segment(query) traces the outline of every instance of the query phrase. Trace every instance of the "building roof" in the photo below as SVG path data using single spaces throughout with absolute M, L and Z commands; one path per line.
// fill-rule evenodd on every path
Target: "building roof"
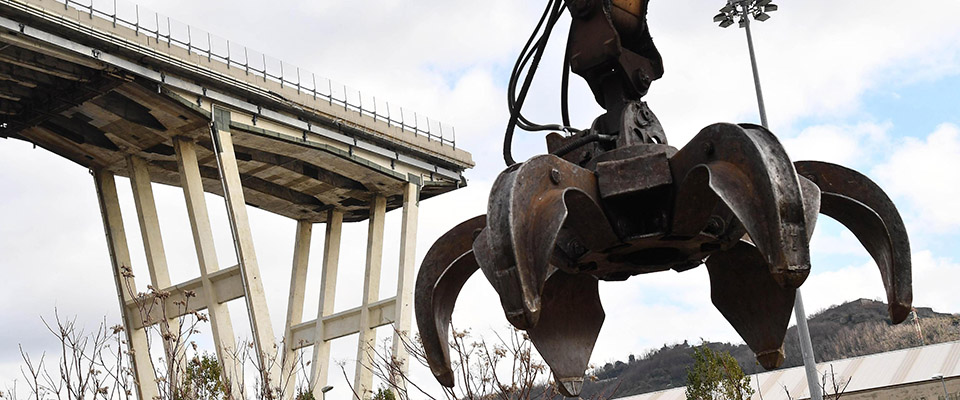
M 831 386 L 829 375 L 832 367 L 837 383 L 850 381 L 845 392 L 850 393 L 878 388 L 929 381 L 936 374 L 941 374 L 945 377 L 960 376 L 960 341 L 949 342 L 826 362 L 818 363 L 817 368 L 822 377 L 826 372 L 828 378 L 827 387 Z M 751 376 L 751 384 L 755 391 L 762 393 L 763 400 L 807 399 L 810 395 L 807 387 L 804 370 L 802 366 L 761 373 Z M 621 400 L 685 400 L 685 387 L 665 390 L 625 397 Z M 760 396 L 756 393 L 752 398 L 759 400 Z

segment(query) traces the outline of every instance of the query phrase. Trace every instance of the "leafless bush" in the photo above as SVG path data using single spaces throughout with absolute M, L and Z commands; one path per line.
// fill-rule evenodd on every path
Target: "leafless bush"
M 237 399 L 246 399 L 269 400 L 286 398 L 288 388 L 292 388 L 294 395 L 300 395 L 310 391 L 308 369 L 311 362 L 304 359 L 302 350 L 294 353 L 294 359 L 290 361 L 294 367 L 286 374 L 282 374 L 276 379 L 270 376 L 270 371 L 276 370 L 280 371 L 283 360 L 283 341 L 279 345 L 275 345 L 269 353 L 264 353 L 259 359 L 253 342 L 240 342 L 236 349 L 228 349 L 224 353 L 226 359 L 222 362 L 236 364 L 241 368 L 235 375 L 240 381 L 237 386 L 241 392 L 233 396 Z M 225 386 L 230 387 L 225 381 Z M 253 367 L 249 371 L 247 367 Z M 262 358 L 263 364 L 259 363 Z
M 456 376 L 456 386 L 452 388 L 443 387 L 442 398 L 451 400 L 458 399 L 483 400 L 523 400 L 560 398 L 547 366 L 537 355 L 527 334 L 511 327 L 509 333 L 504 336 L 497 334 L 495 341 L 489 341 L 481 337 L 473 338 L 468 330 L 452 330 L 451 351 L 452 367 Z M 386 385 L 385 389 L 390 391 L 393 399 L 401 400 L 416 398 L 439 399 L 435 394 L 428 393 L 422 385 L 412 380 L 401 361 L 392 356 L 390 339 L 382 341 L 379 347 L 371 346 L 367 352 L 369 358 L 363 367 L 367 368 Z M 394 336 L 400 338 L 402 345 L 411 358 L 423 366 L 427 366 L 426 356 L 419 335 L 412 339 L 404 332 Z M 362 398 L 354 391 L 355 398 Z M 340 370 L 346 374 L 342 364 Z M 594 399 L 606 398 L 599 395 Z
M 820 383 L 821 391 L 825 399 L 839 400 L 845 392 L 851 381 L 852 377 L 843 378 L 842 376 L 838 378 L 835 373 L 833 365 L 831 363 L 829 372 L 824 372 L 821 376 L 821 381 Z
M 138 319 L 144 327 L 148 351 L 157 347 L 156 338 L 160 339 L 164 356 L 156 358 L 149 357 L 154 382 L 140 382 L 141 385 L 156 385 L 159 395 L 155 400 L 200 400 L 245 399 L 269 400 L 284 398 L 288 382 L 296 383 L 288 386 L 304 393 L 307 377 L 304 371 L 309 362 L 303 363 L 302 352 L 295 353 L 294 367 L 288 374 L 272 379 L 268 373 L 282 362 L 283 346 L 276 346 L 262 357 L 258 357 L 252 343 L 241 343 L 234 349 L 224 349 L 228 358 L 242 369 L 233 375 L 242 393 L 231 393 L 231 385 L 222 372 L 223 365 L 214 357 L 200 352 L 190 337 L 200 332 L 198 327 L 209 320 L 207 315 L 190 308 L 190 300 L 197 295 L 191 291 L 183 291 L 174 300 L 171 293 L 148 286 L 148 292 L 136 292 L 132 285 L 133 274 L 129 267 L 121 267 L 121 274 Z M 134 398 L 136 389 L 136 375 L 130 364 L 132 353 L 127 348 L 127 333 L 122 325 L 109 326 L 104 319 L 95 330 L 87 332 L 77 325 L 75 319 L 63 319 L 56 309 L 54 321 L 41 320 L 60 344 L 60 352 L 56 366 L 48 365 L 46 353 L 36 360 L 21 348 L 23 363 L 21 370 L 25 386 L 18 386 L 16 381 L 5 390 L 0 390 L 0 399 L 8 400 L 31 399 L 98 399 L 109 400 Z M 254 366 L 250 371 L 245 371 L 247 365 Z M 266 385 L 271 380 L 276 386 Z
M 817 383 L 820 387 L 822 395 L 824 399 L 838 400 L 842 397 L 851 381 L 852 381 L 852 377 L 843 378 L 836 375 L 832 364 L 831 363 L 829 372 L 824 372 L 821 376 L 821 381 Z M 788 389 L 785 385 L 781 385 L 784 392 L 785 392 L 787 399 L 794 400 Z
M 122 328 L 118 326 L 108 327 L 105 321 L 100 323 L 94 331 L 86 332 L 77 326 L 75 320 L 61 318 L 55 309 L 55 323 L 43 322 L 49 331 L 57 338 L 60 344 L 60 352 L 58 361 L 55 367 L 45 365 L 46 353 L 36 361 L 20 347 L 21 356 L 24 363 L 21 372 L 27 384 L 25 398 L 42 399 L 52 398 L 61 399 L 106 399 L 129 398 L 134 387 L 130 371 L 126 364 Z M 12 387 L 0 394 L 0 398 L 15 399 L 21 398 L 15 383 Z

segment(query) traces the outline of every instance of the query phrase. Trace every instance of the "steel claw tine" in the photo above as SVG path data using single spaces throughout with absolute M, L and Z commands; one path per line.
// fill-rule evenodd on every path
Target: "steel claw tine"
M 433 374 L 442 385 L 449 387 L 455 386 L 448 346 L 450 321 L 457 298 L 462 287 L 469 277 L 479 268 L 473 253 L 472 246 L 477 233 L 486 226 L 486 215 L 481 215 L 461 223 L 440 237 L 425 255 L 416 280 L 415 311 L 418 326 L 427 361 Z
M 911 260 L 909 240 L 901 218 L 894 204 L 878 185 L 865 176 L 848 168 L 829 163 L 813 161 L 800 161 L 795 164 L 798 173 L 816 183 L 822 191 L 822 196 L 820 212 L 833 218 L 848 228 L 864 246 L 875 261 L 880 271 L 887 295 L 888 310 L 893 322 L 898 323 L 906 319 L 912 308 L 912 285 Z
M 701 194 L 704 190 L 687 187 L 706 185 L 725 206 L 730 209 L 742 224 L 771 269 L 772 276 L 782 287 L 798 288 L 808 276 L 810 267 L 808 235 L 799 180 L 793 166 L 784 150 L 772 133 L 760 126 L 752 125 L 715 124 L 705 128 L 675 155 L 670 160 L 674 181 L 680 182 L 674 216 L 674 225 L 688 230 L 692 226 L 705 227 L 708 221 L 703 218 L 705 214 L 688 212 L 682 205 L 685 200 L 681 195 L 686 192 Z
M 598 291 L 598 280 L 589 274 L 570 274 L 557 270 L 548 278 L 541 297 L 542 307 L 538 324 L 527 331 L 531 341 L 552 371 L 560 393 L 568 397 L 575 397 L 579 395 L 582 387 L 585 371 L 605 317 Z
M 558 235 L 566 223 L 583 224 L 582 218 L 573 215 L 568 222 L 569 202 L 586 209 L 577 209 L 578 214 L 604 215 L 599 205 L 596 178 L 592 171 L 580 167 L 552 155 L 540 155 L 506 170 L 495 181 L 488 206 L 488 227 L 480 234 L 473 246 L 481 270 L 499 294 L 506 317 L 514 327 L 526 330 L 536 326 L 541 309 L 541 293 L 547 277 L 552 270 L 551 260 L 554 255 Z M 590 232 L 591 237 L 583 241 L 588 246 L 592 243 L 617 243 L 617 238 L 604 219 L 602 223 Z
M 793 308 L 796 289 L 782 287 L 774 278 L 763 256 L 756 247 L 745 241 L 741 241 L 731 249 L 712 254 L 706 261 L 710 279 L 712 301 L 716 307 L 741 336 L 749 347 L 755 352 L 758 362 L 767 370 L 779 367 L 785 359 L 783 343 Z
M 821 207 L 821 190 L 814 182 L 802 176 L 798 176 L 802 195 L 805 221 L 807 233 L 807 241 L 809 242 L 812 237 Z
M 730 250 L 718 252 L 708 258 L 706 263 L 710 277 L 713 303 L 743 338 L 756 355 L 758 362 L 767 369 L 779 367 L 784 360 L 783 340 L 791 314 L 796 290 L 781 287 L 770 274 L 770 270 L 758 249 L 746 237 Z M 820 208 L 820 189 L 811 181 L 801 176 L 799 181 L 803 199 L 804 215 L 809 239 L 812 234 Z

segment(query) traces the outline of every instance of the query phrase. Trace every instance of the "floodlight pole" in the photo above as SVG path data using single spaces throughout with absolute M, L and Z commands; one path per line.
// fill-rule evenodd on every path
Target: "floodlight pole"
M 762 126 L 769 129 L 763 97 L 760 83 L 758 70 L 753 43 L 750 22 L 746 11 L 748 7 L 744 7 L 743 19 L 745 22 L 745 27 L 749 53 L 753 75 L 761 122 Z
M 820 382 L 815 360 L 813 350 L 802 299 L 800 289 L 797 287 L 794 308 L 794 313 L 796 318 L 801 351 L 809 389 L 810 393 L 810 400 L 823 400 L 822 388 L 819 385 Z
M 822 388 L 818 385 L 820 381 L 815 359 L 800 289 L 798 288 L 796 292 L 794 308 L 794 312 L 797 323 L 798 333 L 802 356 L 811 400 L 823 400 Z M 744 0 L 740 1 L 730 0 L 727 5 L 739 4 L 741 20 L 746 31 L 747 42 L 753 75 L 761 122 L 762 127 L 769 129 L 759 76 L 750 25 L 750 10 L 751 6 L 757 7 L 754 0 Z

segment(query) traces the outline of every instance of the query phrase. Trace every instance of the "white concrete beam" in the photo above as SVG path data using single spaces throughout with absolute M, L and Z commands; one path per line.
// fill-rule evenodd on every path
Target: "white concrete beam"
M 313 224 L 307 221 L 301 220 L 297 224 L 297 228 L 294 247 L 294 253 L 289 292 L 284 338 L 284 350 L 282 361 L 281 383 L 284 387 L 283 395 L 284 399 L 291 399 L 295 390 L 296 377 L 294 368 L 297 362 L 298 353 L 292 333 L 291 327 L 301 322 L 303 318 L 304 296 Z
M 330 364 L 330 343 L 324 339 L 323 332 L 325 331 L 324 318 L 333 314 L 336 288 L 342 227 L 343 213 L 339 210 L 334 209 L 328 211 L 324 243 L 324 251 L 322 263 L 320 295 L 317 318 L 309 323 L 300 324 L 307 327 L 303 336 L 299 336 L 295 329 L 291 336 L 294 344 L 304 343 L 308 341 L 314 345 L 310 385 L 315 398 L 323 398 L 320 389 L 326 386 Z
M 112 269 L 125 332 L 128 353 L 139 400 L 151 400 L 160 395 L 155 381 L 156 377 L 153 369 L 145 331 L 134 326 L 139 314 L 128 311 L 124 304 L 126 300 L 134 298 L 132 292 L 136 290 L 133 276 L 130 272 L 131 264 L 114 177 L 109 171 L 95 170 L 93 174 L 105 231 L 109 253 L 111 257 Z
M 134 201 L 136 208 L 151 282 L 154 288 L 159 289 L 171 286 L 168 269 L 163 246 L 158 216 L 149 173 L 145 160 L 136 156 L 128 156 L 127 160 Z M 167 378 L 171 379 L 182 370 L 183 365 L 173 366 L 172 361 L 184 362 L 183 357 L 179 356 L 185 351 L 186 343 L 182 342 L 179 319 L 174 316 L 168 316 L 165 324 L 161 324 L 162 337 L 167 363 Z M 163 339 L 169 335 L 169 339 Z
M 248 218 L 236 157 L 233 148 L 232 136 L 229 130 L 229 111 L 218 107 L 213 107 L 214 124 L 211 133 L 220 172 L 224 195 L 238 259 L 243 278 L 247 308 L 258 358 L 262 382 L 269 388 L 277 388 L 277 378 L 281 372 L 276 358 L 277 347 L 266 301 Z
M 179 301 L 187 301 L 188 310 L 208 310 L 212 298 L 214 304 L 220 305 L 245 296 L 239 264 L 229 268 L 223 269 L 207 275 L 210 286 L 206 286 L 202 277 L 197 278 L 175 285 L 160 290 L 169 293 L 169 297 L 165 300 L 163 305 L 158 304 L 151 307 L 154 302 L 154 295 L 147 295 L 140 299 L 132 299 L 125 302 L 127 308 L 140 316 L 134 326 L 138 328 L 155 324 L 161 320 L 164 314 L 162 308 L 166 306 L 166 315 L 170 318 L 176 318 L 185 314 L 183 308 L 175 303 Z M 188 299 L 184 296 L 186 291 L 193 291 L 197 297 Z M 145 312 L 141 312 L 141 308 L 136 302 L 146 305 Z M 212 287 L 213 291 L 208 291 L 207 287 Z
M 237 360 L 229 355 L 236 350 L 235 336 L 228 308 L 218 297 L 219 292 L 210 279 L 211 274 L 218 272 L 219 267 L 208 213 L 194 142 L 178 137 L 173 139 L 181 184 L 183 189 L 200 269 L 200 280 L 203 296 L 197 295 L 206 306 L 217 356 L 221 366 L 223 381 L 231 384 L 231 393 L 240 393 L 242 377 L 238 376 L 240 369 Z M 237 267 L 235 276 L 239 277 L 239 267 Z
M 134 201 L 136 208 L 150 276 L 152 285 L 157 289 L 171 286 L 159 224 L 159 220 L 146 161 L 136 156 L 129 156 L 127 160 Z
M 401 374 L 405 375 L 409 372 L 408 355 L 403 342 L 410 340 L 414 295 L 417 229 L 418 225 L 419 193 L 419 186 L 413 183 L 407 183 L 403 195 L 403 205 L 400 238 L 399 272 L 398 272 L 395 331 L 392 343 L 392 352 L 393 358 L 399 365 Z M 393 376 L 394 382 L 399 385 L 405 385 L 404 380 L 399 376 Z
M 378 301 L 381 275 L 386 198 L 379 194 L 374 197 L 370 207 L 370 216 L 368 224 L 368 232 L 363 294 L 360 310 L 360 322 L 366 325 L 370 318 L 370 305 Z M 354 389 L 364 399 L 373 392 L 372 381 L 373 375 L 370 363 L 374 357 L 371 352 L 376 344 L 376 334 L 374 326 L 360 326 L 356 366 L 355 370 Z
M 306 321 L 291 327 L 292 336 L 297 349 L 314 345 L 319 341 L 318 337 L 322 337 L 322 341 L 327 342 L 343 337 L 360 332 L 361 328 L 370 327 L 374 328 L 394 323 L 396 319 L 396 298 L 392 297 L 370 304 L 368 308 L 368 318 L 366 324 L 361 325 L 361 307 L 354 308 L 323 317 L 321 323 L 323 330 L 317 330 L 318 320 Z

